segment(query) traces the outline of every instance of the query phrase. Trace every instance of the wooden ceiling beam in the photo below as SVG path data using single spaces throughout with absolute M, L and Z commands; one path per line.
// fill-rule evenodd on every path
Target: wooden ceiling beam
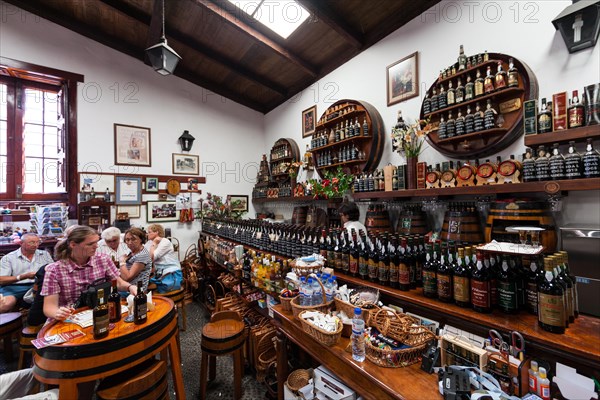
M 271 50 L 275 52 L 288 61 L 298 66 L 313 78 L 318 76 L 318 71 L 308 63 L 281 45 L 269 38 L 265 35 L 244 22 L 242 20 L 211 0 L 188 0 L 195 4 L 199 5 L 226 21 L 230 24 L 249 37 L 254 39 Z
M 334 30 L 355 48 L 358 49 L 362 49 L 364 42 L 364 38 L 334 12 L 326 3 L 321 0 L 295 0 L 312 14 L 311 18 L 315 18 L 322 21 Z
M 288 96 L 287 89 L 271 80 L 261 76 L 255 73 L 243 65 L 238 63 L 234 60 L 204 45 L 192 37 L 183 33 L 175 27 L 169 26 L 166 33 L 168 37 L 188 47 L 209 60 L 225 67 L 253 83 L 276 93 L 281 97 Z M 158 34 L 153 42 L 147 43 L 147 47 L 157 43 L 160 37 L 162 22 L 160 18 L 161 8 L 161 0 L 155 0 L 154 14 L 150 17 L 119 0 L 99 0 L 120 12 L 146 25 L 150 24 L 150 30 L 147 38 L 154 37 L 152 31 L 155 20 L 159 20 Z M 186 63 L 184 59 L 180 64 Z
M 146 44 L 146 48 L 154 45 L 158 43 L 161 37 L 162 33 L 162 4 L 163 4 L 161 0 L 154 0 L 154 5 L 148 32 Z M 105 3 L 112 6 L 111 2 L 105 1 Z M 132 17 L 134 15 L 129 15 Z

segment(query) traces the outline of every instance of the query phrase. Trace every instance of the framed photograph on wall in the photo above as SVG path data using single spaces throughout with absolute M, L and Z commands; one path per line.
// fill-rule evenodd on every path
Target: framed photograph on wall
M 229 195 L 229 197 L 232 204 L 235 201 L 239 201 L 240 203 L 234 207 L 233 205 L 231 208 L 232 210 L 237 211 L 243 211 L 247 212 L 248 210 L 248 199 L 249 199 L 248 195 Z
M 140 206 L 138 205 L 134 205 L 132 206 L 117 206 L 117 213 L 128 213 L 128 217 L 133 219 L 140 218 L 141 214 L 140 213 Z
M 96 193 L 104 193 L 108 189 L 109 193 L 115 193 L 115 183 L 114 174 L 105 174 L 93 172 L 79 172 L 79 187 L 82 192 L 91 192 L 93 188 Z
M 414 97 L 419 96 L 418 63 L 418 52 L 416 52 L 392 64 L 387 67 L 387 105 L 389 106 Z
M 317 114 L 317 109 L 316 105 L 315 105 L 303 111 L 302 112 L 302 138 L 308 137 L 315 133 L 317 120 L 316 122 L 317 117 L 316 112 Z
M 180 211 L 177 210 L 177 206 L 175 201 L 148 201 L 146 206 L 147 210 L 147 222 L 170 222 L 179 220 L 179 215 Z
M 159 188 L 159 183 L 158 178 L 154 177 L 146 177 L 146 189 L 144 189 L 148 192 L 158 192 Z
M 199 175 L 199 155 L 183 154 L 172 153 L 172 162 L 173 174 L 186 175 Z
M 115 183 L 116 190 L 115 205 L 139 205 L 142 201 L 142 177 L 115 176 Z
M 151 166 L 151 132 L 150 128 L 118 124 L 114 123 L 115 165 Z

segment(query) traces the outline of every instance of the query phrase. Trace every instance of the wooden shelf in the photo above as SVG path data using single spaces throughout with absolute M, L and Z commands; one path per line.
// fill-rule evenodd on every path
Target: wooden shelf
M 592 125 L 583 127 L 546 133 L 542 134 L 530 135 L 525 136 L 524 140 L 525 146 L 530 147 L 558 143 L 564 144 L 570 141 L 575 141 L 584 142 L 587 138 L 600 139 L 600 125 Z
M 437 115 L 441 113 L 446 113 L 462 107 L 466 110 L 466 106 L 470 104 L 475 104 L 479 101 L 481 106 L 481 111 L 485 111 L 485 100 L 490 99 L 496 100 L 496 98 L 500 99 L 501 98 L 509 97 L 512 95 L 519 95 L 523 93 L 523 89 L 515 87 L 510 87 L 512 88 L 508 88 L 496 91 L 465 101 L 451 105 L 442 109 L 439 109 L 428 114 L 425 114 L 425 118 L 431 117 Z M 474 108 L 471 110 L 474 112 Z
M 353 193 L 353 199 L 361 200 L 389 199 L 415 197 L 430 197 L 464 195 L 490 195 L 504 193 L 533 193 L 538 192 L 552 194 L 564 191 L 575 191 L 600 190 L 600 178 L 588 178 L 586 179 L 549 181 L 518 183 L 516 184 L 505 184 L 478 186 L 442 188 L 401 190 L 388 192 L 367 192 Z
M 487 66 L 495 67 L 500 60 L 496 59 L 487 59 L 489 60 L 477 65 L 465 69 L 461 71 L 458 71 L 454 74 L 448 77 L 444 78 L 438 78 L 437 81 L 438 84 L 442 84 L 451 80 L 461 77 L 461 78 L 465 77 L 470 73 L 475 73 L 479 68 L 482 72 L 482 77 L 485 77 L 486 70 Z M 474 83 L 475 76 L 472 76 L 473 80 Z M 465 79 L 464 83 L 466 83 L 466 78 Z
M 289 202 L 297 202 L 318 201 L 339 202 L 343 202 L 341 197 L 332 198 L 328 199 L 315 199 L 314 196 L 296 196 L 294 197 L 289 197 L 267 198 L 255 198 L 251 200 L 255 203 L 266 203 Z
M 350 165 L 359 164 L 363 163 L 367 160 L 355 159 L 357 160 L 351 160 L 343 162 L 333 164 L 324 166 L 316 167 L 317 170 L 326 170 L 334 168 L 340 166 L 342 167 Z
M 369 136 L 364 136 L 360 135 L 362 136 L 354 136 L 350 138 L 344 139 L 337 142 L 327 144 L 327 145 L 322 146 L 315 148 L 309 150 L 312 152 L 318 152 L 331 148 L 337 147 L 341 145 L 350 143 L 355 140 L 360 140 L 369 139 L 371 138 L 370 134 Z
M 353 116 L 357 116 L 361 114 L 365 113 L 365 109 L 361 107 L 357 107 L 357 109 L 353 111 L 340 115 L 329 120 L 323 122 L 316 125 L 316 129 L 323 128 L 339 122 Z
M 452 143 L 456 145 L 463 141 L 467 141 L 474 139 L 483 139 L 484 143 L 490 138 L 499 135 L 505 134 L 508 130 L 504 128 L 493 128 L 495 129 L 490 129 L 452 137 L 443 139 L 438 139 L 437 144 Z

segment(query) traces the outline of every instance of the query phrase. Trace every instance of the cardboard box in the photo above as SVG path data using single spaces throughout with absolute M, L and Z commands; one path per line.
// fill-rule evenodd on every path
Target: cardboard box
M 553 115 L 553 131 L 563 130 L 567 129 L 567 92 L 562 92 L 553 95 L 552 113 Z
M 322 366 L 319 366 L 314 372 L 314 379 L 315 389 L 322 393 L 330 399 L 335 400 L 356 400 L 356 392 L 338 380 L 333 373 Z
M 536 99 L 532 99 L 524 102 L 523 112 L 524 114 L 524 134 L 527 135 L 537 134 L 537 125 L 538 107 Z

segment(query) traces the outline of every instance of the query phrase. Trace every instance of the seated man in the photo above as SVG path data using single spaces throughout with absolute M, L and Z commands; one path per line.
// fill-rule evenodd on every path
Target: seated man
M 112 259 L 118 263 L 122 256 L 128 255 L 130 251 L 128 247 L 125 243 L 121 241 L 121 232 L 118 228 L 114 227 L 110 227 L 103 230 L 101 234 L 102 239 L 98 243 L 98 247 L 96 251 L 99 254 L 105 254 L 109 255 Z
M 22 235 L 20 248 L 4 256 L 0 261 L 0 294 L 4 295 L 3 301 L 0 307 L 0 313 L 8 312 L 14 309 L 19 301 L 22 301 L 23 297 L 33 285 L 34 281 L 34 276 L 40 267 L 53 262 L 53 259 L 47 251 L 38 249 L 41 242 L 37 235 L 30 233 Z
M 53 389 L 38 393 L 29 395 L 37 384 L 37 383 L 34 377 L 32 368 L 28 368 L 17 371 L 4 373 L 0 375 L 0 399 L 38 400 L 53 400 L 58 399 L 58 389 Z

